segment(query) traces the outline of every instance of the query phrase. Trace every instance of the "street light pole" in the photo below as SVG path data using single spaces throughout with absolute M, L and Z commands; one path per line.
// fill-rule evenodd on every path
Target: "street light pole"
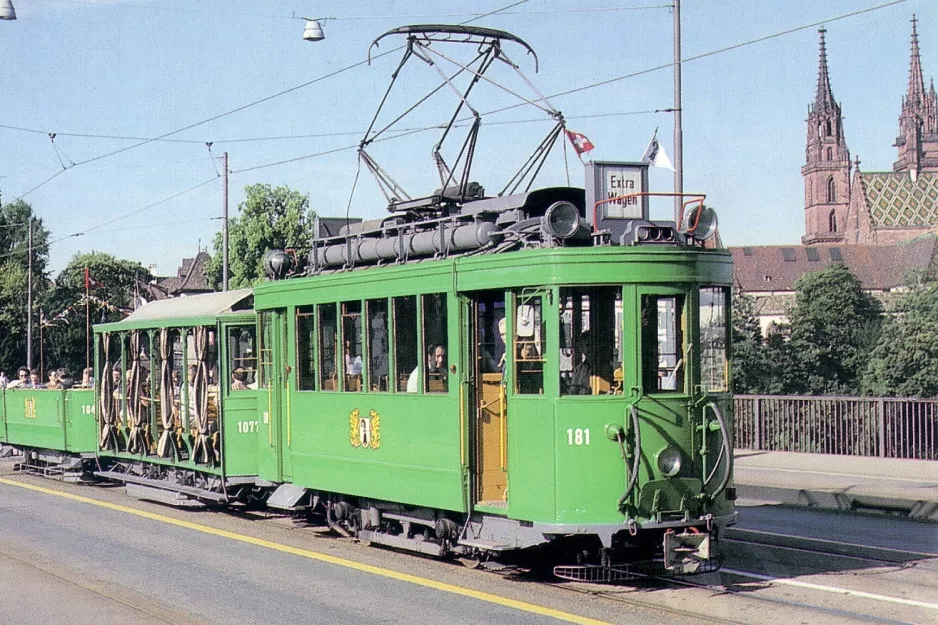
M 223 291 L 228 291 L 229 287 L 229 226 L 228 222 L 229 202 L 229 167 L 228 154 L 226 151 L 223 156 L 223 166 L 224 170 L 223 177 L 223 276 L 222 285 Z
M 683 148 L 681 87 L 681 33 L 680 0 L 674 0 L 674 9 L 673 13 L 674 25 L 674 138 L 674 190 L 675 194 L 674 205 L 675 223 L 679 222 L 681 218 L 683 183 Z
M 30 217 L 28 223 L 28 242 L 27 251 L 28 253 L 27 272 L 27 361 L 26 365 L 28 369 L 32 370 L 33 366 L 33 218 Z

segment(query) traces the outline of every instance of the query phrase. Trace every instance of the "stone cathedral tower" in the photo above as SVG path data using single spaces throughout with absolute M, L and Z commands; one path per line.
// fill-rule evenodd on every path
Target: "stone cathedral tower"
M 899 135 L 895 145 L 898 149 L 898 159 L 893 166 L 894 171 L 908 171 L 913 175 L 923 172 L 938 172 L 938 98 L 932 81 L 928 91 L 925 90 L 916 24 L 917 20 L 913 15 L 912 23 L 911 58 L 910 63 L 908 93 L 903 97 L 901 113 L 899 119 Z
M 802 239 L 803 244 L 843 242 L 850 197 L 851 162 L 843 131 L 841 108 L 833 96 L 828 73 L 825 38 L 826 30 L 822 27 L 819 31 L 819 65 L 817 89 L 815 100 L 809 107 L 807 123 L 806 162 L 802 168 L 805 190 L 805 235 Z

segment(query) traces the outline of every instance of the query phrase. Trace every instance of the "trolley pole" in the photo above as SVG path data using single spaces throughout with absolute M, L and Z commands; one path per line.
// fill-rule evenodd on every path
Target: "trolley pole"
M 27 268 L 27 361 L 26 365 L 28 369 L 32 370 L 33 366 L 33 272 L 32 268 L 33 264 L 33 218 L 30 217 L 28 223 L 28 240 L 27 251 L 28 255 Z
M 679 221 L 681 216 L 683 185 L 683 146 L 681 88 L 681 35 L 680 0 L 674 0 L 673 20 L 674 24 L 674 116 L 674 190 L 675 194 L 674 205 L 675 223 Z
M 226 151 L 223 155 L 223 259 L 223 272 L 222 289 L 226 292 L 229 288 L 229 234 L 228 221 L 229 199 L 229 182 L 228 177 L 229 173 L 228 154 Z

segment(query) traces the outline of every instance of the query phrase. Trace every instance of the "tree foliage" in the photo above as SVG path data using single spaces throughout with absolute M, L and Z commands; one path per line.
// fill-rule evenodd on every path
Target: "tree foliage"
M 765 376 L 764 344 L 760 327 L 754 310 L 755 302 L 751 296 L 736 292 L 733 298 L 732 352 L 733 356 L 733 389 L 738 394 L 755 394 L 762 393 L 762 382 Z
M 740 394 L 790 394 L 799 392 L 803 385 L 801 372 L 790 342 L 790 325 L 772 326 L 767 338 L 763 337 L 756 315 L 754 298 L 743 294 L 735 294 L 733 302 L 733 356 L 734 392 Z
M 309 248 L 315 213 L 309 209 L 309 197 L 286 187 L 273 187 L 265 184 L 256 184 L 245 187 L 246 197 L 239 207 L 240 216 L 229 220 L 229 288 L 249 287 L 264 278 L 263 259 L 266 252 L 273 249 Z M 215 236 L 213 257 L 209 270 L 209 279 L 216 289 L 222 286 L 223 253 L 222 233 Z
M 31 206 L 22 200 L 0 206 L 0 369 L 9 370 L 26 364 L 27 339 L 28 245 L 30 219 L 34 217 Z M 49 231 L 45 228 L 41 219 L 33 219 L 33 260 L 32 269 L 34 301 L 38 302 L 49 288 L 44 274 L 48 259 L 48 249 Z
M 107 253 L 91 252 L 76 254 L 58 276 L 54 288 L 43 303 L 43 311 L 48 324 L 43 328 L 44 360 L 46 369 L 64 367 L 75 376 L 86 365 L 86 324 L 89 320 L 91 324 L 121 320 L 133 306 L 140 287 L 154 278 L 149 271 L 138 262 L 119 259 Z M 87 310 L 85 304 L 85 270 L 87 266 L 90 279 L 89 296 Z M 86 321 L 86 310 L 90 315 L 90 319 Z
M 796 303 L 790 315 L 791 335 L 790 342 L 798 363 L 798 371 L 803 377 L 803 387 L 800 391 L 809 394 L 859 394 L 861 377 L 866 368 L 869 355 L 879 335 L 882 307 L 876 299 L 862 291 L 860 283 L 843 265 L 832 265 L 822 270 L 805 274 L 796 283 Z
M 892 315 L 885 321 L 881 335 L 872 353 L 863 381 L 862 389 L 864 393 L 877 396 L 938 397 L 938 283 L 915 286 L 897 302 Z

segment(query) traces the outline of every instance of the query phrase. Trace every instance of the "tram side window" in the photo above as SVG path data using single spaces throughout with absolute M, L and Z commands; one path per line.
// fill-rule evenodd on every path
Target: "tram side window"
M 701 365 L 701 383 L 706 390 L 713 392 L 728 391 L 727 368 L 727 289 L 722 287 L 700 288 L 700 303 L 699 318 Z
M 372 391 L 385 392 L 389 390 L 389 369 L 388 316 L 388 302 L 385 298 L 378 300 L 370 300 L 366 302 L 368 346 L 368 379 Z
M 683 355 L 683 316 L 684 298 L 679 296 L 643 295 L 642 300 L 641 320 L 642 326 L 642 351 L 643 385 L 646 392 L 662 391 L 667 392 L 683 392 L 685 365 Z
M 560 346 L 560 389 L 562 395 L 604 394 L 621 392 L 622 374 L 621 349 L 621 332 L 622 308 L 621 289 L 617 287 L 595 287 L 591 288 L 563 288 L 560 292 L 561 305 Z
M 229 370 L 231 377 L 231 390 L 237 390 L 256 389 L 257 385 L 256 380 L 257 356 L 256 347 L 256 330 L 253 325 L 249 326 L 228 328 L 228 339 Z M 234 384 L 237 379 L 240 384 Z
M 514 355 L 515 391 L 520 394 L 543 394 L 544 367 L 545 361 L 544 341 L 546 334 L 542 311 L 542 301 L 539 297 L 518 298 L 518 304 L 515 310 Z
M 336 304 L 331 304 L 318 305 L 319 331 L 320 381 L 320 390 L 329 391 L 338 390 L 337 385 L 337 319 Z
M 426 356 L 424 375 L 424 388 L 426 392 L 437 393 L 448 392 L 448 375 L 447 308 L 446 293 L 423 295 L 423 342 L 426 352 Z
M 314 319 L 314 307 L 297 307 L 296 316 L 297 386 L 297 390 L 315 390 L 315 349 L 316 339 Z
M 418 364 L 417 305 L 416 295 L 393 298 L 394 326 L 394 355 L 396 390 L 402 392 L 417 392 L 419 388 L 415 377 L 413 387 L 408 384 Z
M 343 369 L 345 377 L 344 391 L 352 392 L 362 392 L 362 318 L 361 314 L 362 306 L 361 301 L 342 302 L 342 331 L 344 347 Z

